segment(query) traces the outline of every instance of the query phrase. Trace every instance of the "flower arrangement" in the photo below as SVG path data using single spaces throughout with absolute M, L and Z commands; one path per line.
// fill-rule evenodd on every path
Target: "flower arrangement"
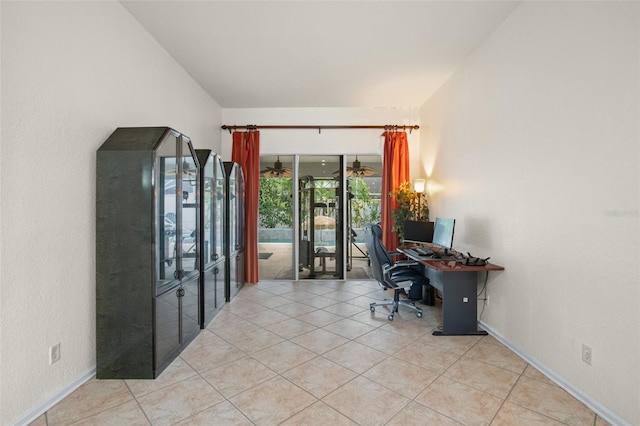
M 421 193 L 417 193 L 411 186 L 409 182 L 405 181 L 400 184 L 398 188 L 389 194 L 396 203 L 396 208 L 391 213 L 394 223 L 392 229 L 398 236 L 401 241 L 404 239 L 404 223 L 406 220 L 425 221 L 429 221 L 429 210 L 428 201 L 425 195 Z

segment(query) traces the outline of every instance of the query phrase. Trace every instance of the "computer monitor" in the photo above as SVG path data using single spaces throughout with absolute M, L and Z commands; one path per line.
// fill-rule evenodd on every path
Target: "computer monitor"
M 434 223 L 422 221 L 406 220 L 404 223 L 404 241 L 406 242 L 422 244 L 423 243 L 431 243 L 433 238 L 434 230 Z
M 446 252 L 452 248 L 453 234 L 454 236 L 455 219 L 441 218 L 436 218 L 435 223 L 434 230 L 433 239 L 432 243 L 437 246 L 443 248 Z

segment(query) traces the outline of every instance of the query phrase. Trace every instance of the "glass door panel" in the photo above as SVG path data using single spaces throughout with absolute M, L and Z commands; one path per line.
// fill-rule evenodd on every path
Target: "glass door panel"
M 229 203 L 228 208 L 230 218 L 237 218 L 238 216 L 237 203 L 235 198 L 237 190 L 236 187 L 237 183 L 235 174 L 231 172 L 231 174 L 228 178 Z M 238 231 L 236 225 L 238 220 L 233 220 L 231 225 L 229 227 L 229 236 L 230 252 L 235 252 L 238 248 Z
M 361 155 L 357 156 L 347 156 L 346 178 L 347 196 L 345 204 L 347 223 L 347 250 L 346 254 L 347 279 L 363 279 L 371 277 L 368 254 L 366 250 L 364 228 L 366 223 L 372 223 L 380 221 L 381 198 L 381 181 L 382 161 L 380 155 Z
M 214 241 L 213 239 L 212 256 L 211 260 L 216 261 L 222 257 L 224 252 L 224 239 L 225 213 L 224 209 L 226 196 L 225 189 L 225 172 L 223 164 L 220 157 L 216 157 L 216 161 L 213 162 L 214 166 L 214 176 L 212 198 L 212 207 L 214 212 L 213 223 L 212 221 Z
M 182 154 L 178 172 L 181 179 L 180 186 L 180 193 L 181 213 L 179 216 L 182 226 L 182 235 L 177 236 L 177 245 L 182 255 L 182 269 L 185 279 L 197 271 L 197 267 L 198 239 L 196 234 L 197 230 L 198 210 L 197 166 L 194 159 L 195 155 L 190 150 L 187 139 L 183 137 L 182 142 Z
M 260 169 L 261 173 L 259 191 L 259 238 L 258 242 L 259 256 L 259 275 L 261 280 L 294 280 L 293 261 L 293 172 L 293 156 L 266 155 L 261 157 Z
M 342 156 L 301 156 L 299 164 L 299 230 L 300 278 L 319 278 L 323 279 L 344 278 L 343 238 L 342 201 Z
M 215 236 L 214 231 L 214 213 L 215 169 L 215 156 L 210 155 L 206 163 L 202 169 L 203 177 L 203 186 L 200 191 L 203 191 L 203 207 L 202 205 L 204 240 L 201 242 L 204 253 L 204 265 L 205 267 L 213 261 L 214 249 L 214 240 Z
M 159 241 L 156 241 L 156 258 L 159 262 L 156 266 L 157 288 L 157 293 L 161 293 L 168 284 L 175 280 L 175 273 L 177 269 L 177 237 L 176 232 L 178 221 L 176 197 L 179 190 L 177 152 L 178 135 L 170 134 L 161 144 L 156 153 L 156 178 L 158 194 L 155 207 L 156 213 L 156 234 Z

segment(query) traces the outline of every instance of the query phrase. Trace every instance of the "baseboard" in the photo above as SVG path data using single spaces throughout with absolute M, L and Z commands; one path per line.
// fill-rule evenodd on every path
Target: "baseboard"
M 497 340 L 503 344 L 541 372 L 559 386 L 581 402 L 603 419 L 612 425 L 627 426 L 631 426 L 631 424 L 597 400 L 558 374 L 536 359 L 532 357 L 520 348 L 512 343 L 499 333 L 482 321 L 478 321 L 481 327 Z
M 65 386 L 39 403 L 28 412 L 24 414 L 9 424 L 12 426 L 19 426 L 28 425 L 65 398 L 82 385 L 95 376 L 96 372 L 96 367 L 94 366 Z

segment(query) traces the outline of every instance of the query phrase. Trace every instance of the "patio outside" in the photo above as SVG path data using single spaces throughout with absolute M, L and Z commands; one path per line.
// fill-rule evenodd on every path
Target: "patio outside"
M 263 177 L 260 182 L 259 225 L 258 237 L 259 245 L 259 274 L 261 280 L 289 280 L 293 279 L 292 262 L 294 246 L 293 235 L 293 226 L 299 226 L 301 239 L 298 243 L 303 246 L 310 234 L 315 242 L 314 247 L 313 267 L 298 265 L 299 279 L 336 279 L 336 261 L 340 262 L 335 255 L 337 234 L 342 230 L 336 230 L 335 213 L 330 209 L 316 209 L 314 217 L 302 219 L 300 224 L 294 224 L 292 218 L 292 179 L 280 176 L 279 178 Z M 351 280 L 372 278 L 364 237 L 364 223 L 380 220 L 380 178 L 353 176 L 348 179 L 349 203 L 348 201 L 347 240 L 345 278 Z M 313 205 L 328 201 L 321 198 L 322 189 L 316 189 L 317 200 Z M 335 190 L 330 187 L 326 194 L 334 194 Z M 300 254 L 301 263 L 304 256 Z

